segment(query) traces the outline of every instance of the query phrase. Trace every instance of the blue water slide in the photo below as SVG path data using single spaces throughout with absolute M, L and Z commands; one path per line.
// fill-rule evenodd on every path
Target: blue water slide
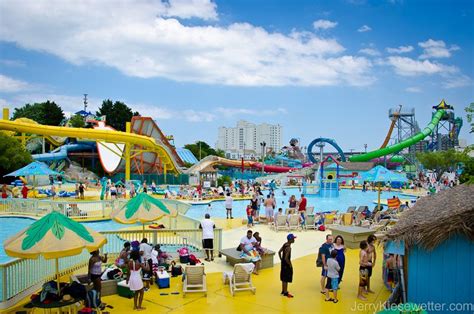
M 45 162 L 61 160 L 67 159 L 69 152 L 88 151 L 95 150 L 96 145 L 95 142 L 82 142 L 80 143 L 76 143 L 63 145 L 49 153 L 40 154 L 36 154 L 32 155 L 33 159 L 37 161 Z
M 347 160 L 343 151 L 340 147 L 335 141 L 335 140 L 327 138 L 315 138 L 309 145 L 307 151 L 309 160 L 314 163 L 317 163 L 317 161 L 314 157 L 312 151 L 314 146 L 319 143 L 327 143 L 334 147 L 337 151 L 341 157 L 341 161 L 344 162 Z

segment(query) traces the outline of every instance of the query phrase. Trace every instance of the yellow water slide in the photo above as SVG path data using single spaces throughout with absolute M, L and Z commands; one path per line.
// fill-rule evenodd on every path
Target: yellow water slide
M 37 134 L 45 136 L 54 136 L 78 138 L 96 141 L 101 141 L 130 144 L 130 146 L 136 145 L 140 145 L 156 153 L 160 157 L 166 172 L 182 173 L 177 163 L 164 146 L 157 144 L 153 138 L 135 134 L 117 131 L 94 129 L 75 128 L 51 126 L 37 125 L 8 120 L 8 113 L 5 117 L 5 110 L 4 112 L 4 119 L 0 121 L 0 130 L 4 130 L 24 133 Z

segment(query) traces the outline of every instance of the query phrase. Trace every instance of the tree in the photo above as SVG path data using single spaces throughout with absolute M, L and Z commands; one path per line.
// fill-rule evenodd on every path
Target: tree
M 426 169 L 433 170 L 439 179 L 443 173 L 450 170 L 455 170 L 459 163 L 464 163 L 468 160 L 468 156 L 466 152 L 458 152 L 452 149 L 445 151 L 432 152 L 418 153 L 417 158 L 424 167 Z
M 224 151 L 220 150 L 215 150 L 209 146 L 210 145 L 203 141 L 198 141 L 193 144 L 188 144 L 184 146 L 184 147 L 192 152 L 194 156 L 196 156 L 198 159 L 202 159 L 206 157 L 211 155 L 215 156 L 224 157 L 225 155 Z
M 467 121 L 470 123 L 471 127 L 470 133 L 474 133 L 474 103 L 470 103 L 470 105 L 469 106 L 465 108 L 465 110 L 467 114 Z
M 42 103 L 26 104 L 22 107 L 18 108 L 15 108 L 12 120 L 18 119 L 23 117 L 31 119 L 41 124 L 46 125 L 59 126 L 65 117 L 62 108 L 53 101 L 47 101 Z
M 226 185 L 229 186 L 232 184 L 232 178 L 228 176 L 220 176 L 217 180 L 217 185 L 222 187 Z
M 79 128 L 83 128 L 85 125 L 85 123 L 83 117 L 80 115 L 76 114 L 70 118 L 69 123 L 71 127 Z
M 133 116 L 137 116 L 141 115 L 137 112 L 133 112 L 131 108 L 128 107 L 125 103 L 118 101 L 113 102 L 112 100 L 108 99 L 103 101 L 101 106 L 96 113 L 97 116 L 101 116 L 105 115 L 107 124 L 111 126 L 115 129 L 121 131 L 125 131 L 126 127 L 126 122 L 130 122 Z
M 472 146 L 466 148 L 464 152 L 467 156 L 465 161 L 463 163 L 462 172 L 459 178 L 461 184 L 462 183 L 474 184 L 474 157 L 470 157 L 469 153 L 474 150 L 474 146 L 470 145 Z
M 2 132 L 0 132 L 0 177 L 6 174 L 16 170 L 26 165 L 32 161 L 31 155 L 25 148 L 20 141 L 13 137 L 9 136 Z

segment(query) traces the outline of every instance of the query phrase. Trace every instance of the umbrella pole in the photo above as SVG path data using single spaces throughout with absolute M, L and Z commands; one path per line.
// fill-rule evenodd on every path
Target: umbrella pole
M 55 271 L 56 279 L 57 283 L 58 295 L 60 295 L 60 285 L 59 278 L 60 280 L 59 271 L 59 267 L 58 258 L 56 258 L 55 261 Z
M 379 182 L 378 187 L 378 204 L 377 209 L 380 210 L 381 202 L 381 187 Z
M 145 224 L 143 221 L 142 226 L 142 239 L 145 238 Z

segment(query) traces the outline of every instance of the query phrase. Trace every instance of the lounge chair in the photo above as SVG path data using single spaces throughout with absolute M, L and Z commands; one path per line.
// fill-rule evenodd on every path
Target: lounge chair
M 315 220 L 315 216 L 313 215 L 307 215 L 306 218 L 306 220 L 304 228 L 307 229 L 311 229 L 315 230 L 316 229 Z
M 230 290 L 231 295 L 234 296 L 236 291 L 241 291 L 250 290 L 254 294 L 256 293 L 256 289 L 252 283 L 252 272 L 255 265 L 252 263 L 239 263 L 234 265 L 234 268 L 232 272 L 224 272 L 224 283 L 229 282 Z
M 293 214 L 289 216 L 288 223 L 288 229 L 290 230 L 294 229 L 296 230 L 300 228 L 300 215 L 298 214 Z
M 350 208 L 349 206 L 346 212 L 346 213 L 350 213 L 356 211 L 356 208 L 358 207 L 354 206 L 350 206 Z
M 288 230 L 287 220 L 287 216 L 285 215 L 279 215 L 274 223 L 275 223 L 274 227 L 276 231 L 280 230 L 280 229 L 284 230 Z
M 310 206 L 312 207 L 306 207 L 306 215 L 310 215 L 313 214 L 314 210 L 314 206 Z
M 204 265 L 187 265 L 184 270 L 183 291 L 183 298 L 186 293 L 197 292 L 204 292 L 204 295 L 207 296 L 207 291 L 206 276 L 204 270 L 205 270 Z

